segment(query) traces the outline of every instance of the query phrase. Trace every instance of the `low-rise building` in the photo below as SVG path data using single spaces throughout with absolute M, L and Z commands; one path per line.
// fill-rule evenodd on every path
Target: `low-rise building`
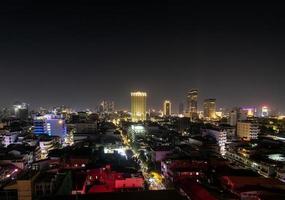
M 9 132 L 4 134 L 2 144 L 6 147 L 10 145 L 11 144 L 15 143 L 19 134 L 21 133 L 19 132 Z
M 40 138 L 39 142 L 39 146 L 41 150 L 41 159 L 45 159 L 47 156 L 49 152 L 50 151 L 56 148 L 60 141 L 60 138 L 56 136 L 48 136 Z
M 208 167 L 208 165 L 207 161 L 201 160 L 195 160 L 191 159 L 185 160 L 173 160 L 169 159 L 169 160 L 162 161 L 161 166 L 161 171 L 164 177 L 171 181 L 175 183 L 176 182 L 186 178 L 189 179 L 193 179 L 196 181 L 197 179 L 204 178 Z
M 205 137 L 210 137 L 214 139 L 217 143 L 220 149 L 220 153 L 221 155 L 225 155 L 226 150 L 225 145 L 227 141 L 227 134 L 226 130 L 222 129 L 221 130 L 218 126 L 217 128 L 213 128 L 203 129 L 202 132 L 202 136 Z
M 90 193 L 111 192 L 125 190 L 142 190 L 144 187 L 144 180 L 142 174 L 139 173 L 123 172 L 112 170 L 110 165 L 106 165 L 105 167 L 89 170 L 87 177 L 88 180 L 86 184 L 90 186 L 88 193 Z

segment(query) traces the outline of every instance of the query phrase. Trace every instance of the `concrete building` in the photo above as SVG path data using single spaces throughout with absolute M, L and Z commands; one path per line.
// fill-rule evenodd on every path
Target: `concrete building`
M 184 114 L 184 104 L 183 103 L 179 103 L 179 114 L 182 115 Z
M 189 117 L 193 118 L 197 118 L 198 117 L 197 112 L 197 106 L 198 94 L 198 90 L 194 89 L 192 90 L 190 90 L 187 96 L 187 113 L 189 113 Z
M 147 94 L 146 92 L 142 92 L 138 91 L 136 92 L 132 92 L 131 95 L 131 117 L 133 122 L 141 121 L 145 121 L 146 119 L 146 106 Z
M 247 140 L 257 139 L 260 131 L 259 128 L 258 124 L 254 122 L 248 121 L 240 121 L 242 122 L 237 122 L 237 136 L 242 139 Z
M 205 99 L 204 102 L 203 106 L 204 108 L 204 118 L 208 120 L 212 120 L 216 118 L 216 99 Z
M 172 106 L 172 105 L 170 101 L 169 100 L 165 100 L 163 106 L 163 115 L 166 116 L 170 116 L 172 111 L 171 112 Z
M 116 171 L 111 169 L 111 165 L 107 165 L 103 167 L 90 170 L 89 171 L 87 177 L 86 183 L 91 186 L 88 192 L 86 193 L 94 193 L 109 192 L 113 192 L 125 190 L 139 191 L 143 189 L 144 185 L 144 180 L 141 174 L 132 173 Z
M 229 114 L 229 119 L 228 124 L 232 126 L 236 126 L 237 125 L 238 117 L 238 111 L 236 110 L 232 110 Z
M 33 131 L 36 135 L 47 134 L 51 136 L 58 136 L 62 138 L 62 139 L 66 136 L 67 132 L 66 124 L 64 118 L 63 120 L 60 116 L 49 114 L 47 114 L 47 115 L 35 117 L 34 122 L 34 131 Z
M 144 125 L 140 124 L 133 124 L 135 125 L 131 125 L 128 129 L 127 132 L 128 136 L 133 142 L 137 140 L 137 138 L 141 137 L 145 137 L 146 133 L 147 133 L 146 128 Z
M 15 141 L 16 143 L 17 138 L 20 133 L 21 132 L 7 132 L 9 133 L 5 133 L 4 137 L 3 135 L 3 139 L 2 143 L 5 147 L 9 146 L 9 145 L 14 143 Z
M 225 144 L 226 146 L 227 138 L 227 131 L 223 129 L 221 129 L 217 127 L 218 128 L 207 129 L 203 129 L 202 135 L 203 137 L 208 136 L 214 138 L 218 145 L 220 149 L 220 153 L 221 155 L 225 155 L 226 151 Z
M 103 100 L 98 107 L 98 111 L 101 113 L 111 113 L 115 111 L 115 105 L 114 101 L 109 101 Z
M 261 117 L 268 117 L 269 115 L 269 108 L 266 106 L 262 106 L 261 111 Z
M 97 123 L 78 123 L 74 124 L 74 126 L 76 133 L 95 133 L 99 130 L 98 129 Z
M 194 158 L 190 159 L 166 159 L 161 162 L 161 171 L 164 177 L 169 180 L 177 183 L 177 181 L 184 179 L 194 179 L 195 181 L 200 178 L 204 178 L 208 167 L 208 163 L 206 162 L 202 159 L 197 159 Z
M 28 108 L 28 104 L 24 103 L 21 103 L 17 102 L 13 105 L 14 113 L 16 118 L 22 120 L 28 120 L 29 115 Z
M 39 146 L 41 151 L 41 159 L 45 159 L 47 156 L 49 152 L 50 151 L 56 148 L 58 143 L 59 143 L 60 139 L 61 138 L 54 136 L 55 137 L 50 136 L 52 137 L 44 137 L 40 138 L 39 142 Z

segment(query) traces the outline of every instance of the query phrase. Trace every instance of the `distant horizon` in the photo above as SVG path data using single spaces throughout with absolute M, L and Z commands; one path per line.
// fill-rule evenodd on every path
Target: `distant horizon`
M 90 106 L 70 105 L 65 104 L 45 105 L 38 105 L 36 106 L 27 102 L 18 100 L 14 102 L 26 103 L 29 105 L 29 109 L 32 110 L 36 111 L 40 109 L 40 108 L 51 109 L 56 107 L 65 106 L 66 106 L 77 111 L 81 111 L 89 109 L 94 112 L 96 109 L 100 104 L 103 100 L 108 101 L 113 101 L 115 105 L 115 110 L 125 111 L 130 111 L 130 107 L 131 105 L 129 100 L 129 105 L 128 107 L 124 107 L 120 105 L 118 106 L 114 100 L 102 99 L 102 100 L 98 102 L 95 106 Z M 285 112 L 280 109 L 273 107 L 272 106 L 267 104 L 253 105 L 235 105 L 227 107 L 225 106 L 219 105 L 218 98 L 217 101 L 217 111 L 219 111 L 219 109 L 225 109 L 230 110 L 236 107 L 243 108 L 255 108 L 258 112 L 263 106 L 267 106 L 270 110 L 271 111 L 277 111 L 277 113 L 280 113 L 285 114 Z M 167 99 L 168 101 L 169 99 L 165 98 L 161 103 L 161 107 L 157 107 L 151 106 L 150 105 L 147 98 L 147 110 L 153 109 L 157 111 L 162 111 L 163 109 L 163 101 Z M 179 104 L 183 102 L 177 102 L 176 103 L 170 100 L 170 101 L 172 105 L 172 112 L 177 113 L 179 112 Z M 8 104 L 4 104 L 6 105 L 1 104 L 0 107 L 1 109 L 8 108 L 12 108 L 12 107 L 15 103 L 12 103 Z M 205 100 L 199 101 L 199 98 L 198 101 L 198 111 L 203 111 L 203 101 Z M 184 111 L 185 110 L 186 102 L 186 98 L 185 96 L 185 100 L 183 103 L 184 107 Z

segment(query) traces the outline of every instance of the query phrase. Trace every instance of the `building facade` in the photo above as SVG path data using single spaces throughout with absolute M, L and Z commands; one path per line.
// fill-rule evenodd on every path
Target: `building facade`
M 15 117 L 18 119 L 23 120 L 23 121 L 28 120 L 29 114 L 28 108 L 28 104 L 24 103 L 17 103 L 19 102 L 15 103 L 13 106 L 14 112 Z
M 171 114 L 172 105 L 170 101 L 169 100 L 165 100 L 163 106 L 163 115 L 166 116 L 170 116 Z
M 37 135 L 43 134 L 47 134 L 51 136 L 58 136 L 62 138 L 66 137 L 67 131 L 65 120 L 60 117 L 56 115 L 47 114 L 47 115 L 35 117 L 34 122 L 34 130 L 33 132 Z
M 247 140 L 257 139 L 259 134 L 259 128 L 258 124 L 253 122 L 247 121 L 240 121 L 242 122 L 237 122 L 237 136 L 242 139 Z
M 188 92 L 187 99 L 187 112 L 188 112 L 190 117 L 192 118 L 196 118 L 198 117 L 197 112 L 197 108 L 198 94 L 198 90 L 194 89 Z
M 139 91 L 135 92 L 131 92 L 131 117 L 133 122 L 141 121 L 145 121 L 146 119 L 146 108 L 147 104 L 146 103 L 147 97 L 147 93 L 146 92 L 142 92 Z
M 216 99 L 205 99 L 204 102 L 203 106 L 204 108 L 204 118 L 210 120 L 212 120 L 216 118 Z

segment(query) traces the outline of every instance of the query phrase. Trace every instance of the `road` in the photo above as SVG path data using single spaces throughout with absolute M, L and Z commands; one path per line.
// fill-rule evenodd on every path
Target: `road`
M 148 170 L 145 162 L 144 164 L 143 161 L 139 159 L 138 152 L 135 151 L 130 144 L 129 141 L 126 136 L 121 133 L 121 136 L 125 147 L 130 149 L 133 151 L 134 157 L 136 157 L 139 163 L 140 167 L 141 170 L 145 180 L 148 184 L 149 187 L 147 188 L 150 190 L 165 190 L 166 188 L 163 183 L 163 178 L 160 173 L 156 172 L 148 172 Z

